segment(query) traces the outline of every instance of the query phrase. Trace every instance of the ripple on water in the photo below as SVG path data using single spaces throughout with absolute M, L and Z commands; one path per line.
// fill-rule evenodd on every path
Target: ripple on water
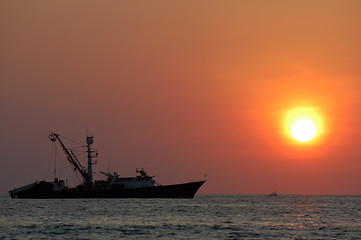
M 325 238 L 342 239 L 358 239 L 361 226 L 361 196 L 278 196 L 272 199 L 266 196 L 248 195 L 221 196 L 213 195 L 203 195 L 191 200 L 165 199 L 111 199 L 23 200 L 4 198 L 0 198 L 1 204 L 0 225 L 1 239 L 113 239 L 117 238 L 138 239 L 259 239 L 271 238 L 276 239 L 282 238 L 315 239 Z

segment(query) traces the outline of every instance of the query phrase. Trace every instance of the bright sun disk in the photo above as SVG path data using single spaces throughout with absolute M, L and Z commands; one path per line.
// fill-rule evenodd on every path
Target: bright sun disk
M 311 140 L 315 137 L 317 129 L 315 125 L 311 120 L 307 119 L 299 119 L 293 123 L 291 130 L 292 132 L 292 136 L 297 140 L 302 142 L 306 142 Z

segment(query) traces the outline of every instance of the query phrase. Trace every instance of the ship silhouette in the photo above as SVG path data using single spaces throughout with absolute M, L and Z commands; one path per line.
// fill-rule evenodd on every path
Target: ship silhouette
M 53 142 L 58 142 L 64 151 L 67 159 L 74 169 L 83 178 L 83 183 L 75 187 L 68 187 L 63 180 L 56 178 L 52 182 L 44 181 L 37 181 L 27 185 L 9 191 L 11 198 L 30 199 L 51 199 L 74 198 L 193 198 L 196 193 L 206 180 L 197 181 L 168 185 L 161 185 L 156 182 L 153 176 L 149 176 L 144 169 L 135 171 L 139 174 L 134 177 L 120 177 L 115 171 L 113 174 L 99 171 L 108 178 L 102 180 L 94 180 L 92 166 L 96 163 L 92 160 L 97 156 L 97 152 L 90 147 L 94 142 L 94 136 L 86 136 L 86 148 L 88 163 L 88 168 L 84 168 L 73 151 L 65 146 L 59 134 L 51 133 L 48 138 Z

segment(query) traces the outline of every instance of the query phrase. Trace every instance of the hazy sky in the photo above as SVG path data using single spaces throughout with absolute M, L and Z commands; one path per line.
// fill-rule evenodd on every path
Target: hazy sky
M 51 180 L 51 143 L 47 137 L 53 131 L 79 142 L 85 141 L 86 128 L 95 135 L 95 145 L 99 152 L 98 164 L 94 166 L 94 171 L 116 171 L 123 176 L 133 176 L 136 168 L 145 168 L 163 184 L 202 179 L 207 173 L 207 183 L 201 188 L 200 193 L 219 193 L 240 194 L 277 192 L 282 193 L 329 194 L 361 194 L 361 48 L 361 1 L 303 0 L 287 1 L 132 1 L 4 1 L 0 2 L 0 152 L 0 194 L 6 194 L 8 190 L 45 178 Z M 303 109 L 307 109 L 306 118 L 312 112 L 317 118 L 318 133 L 312 141 L 302 145 L 290 136 L 289 121 Z

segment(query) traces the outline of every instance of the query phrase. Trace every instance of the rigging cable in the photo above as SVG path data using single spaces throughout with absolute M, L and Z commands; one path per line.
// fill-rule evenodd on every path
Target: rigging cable
M 58 153 L 57 148 L 57 144 L 54 144 L 55 146 L 54 162 L 54 180 L 56 177 L 56 170 L 57 156 Z
M 66 157 L 64 157 L 60 158 L 62 159 L 61 163 L 63 167 L 64 168 L 67 175 L 72 178 L 73 182 L 75 182 L 82 183 L 82 182 L 79 177 L 78 174 L 78 173 L 69 162 L 70 161 L 65 160 Z M 70 173 L 68 168 L 64 162 L 68 163 L 71 167 L 73 169 L 73 173 Z
M 78 155 L 84 155 L 87 153 L 81 150 L 82 149 L 83 149 L 87 146 L 78 142 L 66 137 L 62 136 L 61 137 L 61 138 L 66 140 L 77 144 L 78 145 L 77 147 L 67 148 L 68 150 L 72 151 L 73 148 L 77 154 Z M 77 182 L 82 183 L 82 181 L 80 178 L 76 169 L 74 169 L 74 172 L 71 174 L 68 169 L 65 165 L 63 161 L 60 161 L 67 174 L 68 175 L 72 177 L 73 182 Z M 55 160 L 54 177 L 55 179 L 56 169 L 56 157 Z M 56 152 L 56 156 L 58 154 L 57 149 L 58 148 L 55 148 Z M 59 155 L 60 159 L 62 159 L 64 158 L 61 158 Z M 57 144 L 54 145 L 57 147 Z M 59 137 L 61 136 L 59 135 L 58 135 Z M 66 161 L 66 162 L 70 163 L 67 161 Z M 80 153 L 82 154 L 79 154 Z M 75 175 L 74 173 L 75 172 Z
M 49 174 L 52 161 L 52 158 L 54 149 L 54 145 L 53 143 L 51 147 L 51 151 L 50 155 L 48 168 L 47 172 L 47 176 Z
M 63 137 L 62 138 L 72 142 L 80 145 L 82 146 L 84 145 L 76 141 L 69 138 L 65 137 L 61 135 L 57 135 L 59 136 Z

